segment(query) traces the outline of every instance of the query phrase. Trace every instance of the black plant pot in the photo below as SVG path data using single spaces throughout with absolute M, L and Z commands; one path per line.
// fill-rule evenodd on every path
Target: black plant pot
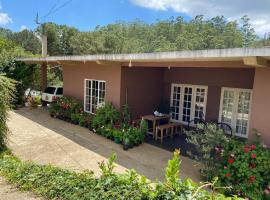
M 123 144 L 123 150 L 127 151 L 129 149 L 129 145 L 125 144 Z

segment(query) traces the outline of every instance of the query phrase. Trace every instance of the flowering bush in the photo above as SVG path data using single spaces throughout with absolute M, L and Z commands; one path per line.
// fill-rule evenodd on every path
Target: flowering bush
M 54 102 L 50 105 L 49 110 L 50 115 L 61 119 L 70 121 L 71 119 L 71 115 L 75 113 L 82 113 L 83 111 L 81 104 L 75 100 L 70 98 L 64 97 L 60 97 L 62 98 L 59 98 Z
M 227 186 L 233 186 L 232 192 L 253 199 L 270 199 L 269 193 L 270 175 L 270 150 L 265 148 L 266 147 L 257 142 L 255 143 L 249 144 L 235 140 L 233 140 L 224 147 L 223 153 L 218 153 L 221 158 L 221 166 L 219 172 L 221 180 L 221 184 Z

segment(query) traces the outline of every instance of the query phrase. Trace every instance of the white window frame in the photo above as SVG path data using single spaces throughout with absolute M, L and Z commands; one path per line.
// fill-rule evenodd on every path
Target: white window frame
M 182 121 L 183 110 L 184 100 L 184 88 L 187 87 L 191 87 L 192 89 L 192 97 L 191 104 L 190 117 L 190 121 L 193 120 L 194 120 L 195 112 L 196 94 L 196 89 L 199 88 L 205 89 L 205 96 L 203 114 L 205 115 L 203 116 L 205 119 L 206 114 L 207 106 L 208 86 L 201 85 L 183 84 L 172 83 L 171 86 L 171 90 L 170 107 L 174 106 L 173 105 L 173 89 L 176 85 L 176 87 L 180 87 L 180 95 L 179 114 L 179 120 L 173 119 L 170 120 L 174 122 L 179 122 L 185 125 L 188 125 L 188 122 L 186 122 Z M 194 124 L 191 124 L 191 126 L 194 126 Z
M 91 113 L 92 109 L 92 88 L 90 92 L 91 94 L 89 95 L 90 101 L 90 112 L 89 110 L 86 110 L 86 89 L 87 89 L 86 85 L 87 81 L 91 81 L 91 89 L 93 86 L 93 81 L 98 81 L 98 91 L 101 90 L 99 89 L 100 83 L 100 82 L 105 83 L 105 90 L 104 101 L 105 103 L 106 95 L 106 81 L 102 80 L 90 79 L 84 79 L 84 112 L 90 113 L 92 114 L 96 114 L 92 112 Z M 99 92 L 98 92 L 98 96 L 97 99 L 98 97 L 97 101 L 99 102 Z
M 232 120 L 232 124 L 230 125 L 235 135 L 239 137 L 248 138 L 250 125 L 251 110 L 252 100 L 252 89 L 234 88 L 226 87 L 222 87 L 221 92 L 220 104 L 219 113 L 219 122 L 221 122 L 222 114 L 223 103 L 224 97 L 224 91 L 226 90 L 233 91 L 234 93 L 234 102 Z M 238 134 L 236 132 L 236 119 L 238 106 L 239 94 L 241 92 L 249 92 L 250 94 L 250 98 L 249 113 L 247 127 L 247 131 L 246 135 Z

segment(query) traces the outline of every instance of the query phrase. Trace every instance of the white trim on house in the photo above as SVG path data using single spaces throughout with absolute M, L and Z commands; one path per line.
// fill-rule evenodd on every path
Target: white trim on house
M 229 91 L 233 92 L 233 106 L 231 119 L 231 123 L 225 122 L 223 123 L 228 123 L 232 128 L 233 131 L 235 135 L 241 137 L 248 138 L 251 113 L 252 99 L 252 89 L 233 88 L 226 87 L 222 87 L 220 100 L 219 117 L 219 122 L 222 122 L 222 116 L 224 97 L 224 91 Z M 239 98 L 239 93 L 242 92 L 246 92 L 250 93 L 249 107 L 248 110 L 248 119 L 246 133 L 245 135 L 237 133 L 236 132 L 237 119 Z
M 206 113 L 207 104 L 208 86 L 198 85 L 184 84 L 180 84 L 172 83 L 171 86 L 171 93 L 170 106 L 173 107 L 173 100 L 175 100 L 173 97 L 174 91 L 174 87 L 179 87 L 180 89 L 180 95 L 179 112 L 174 114 L 178 114 L 178 119 L 173 119 L 173 115 L 171 121 L 183 123 L 183 124 L 187 125 L 188 123 L 187 121 L 183 121 L 183 116 L 184 102 L 185 88 L 190 88 L 192 89 L 191 98 L 190 117 L 190 118 L 188 121 L 194 120 L 195 116 L 196 95 L 197 89 L 204 89 L 205 91 L 203 106 L 203 112 L 204 116 L 202 117 L 205 117 Z
M 102 80 L 90 79 L 84 79 L 84 111 L 89 113 L 94 114 L 93 109 L 93 104 L 92 100 L 93 98 L 93 82 L 96 81 L 97 81 L 98 85 L 97 94 L 96 99 L 97 97 L 97 105 L 96 105 L 97 107 L 99 103 L 104 103 L 106 98 L 106 81 Z M 102 102 L 100 102 L 100 98 L 101 99 L 99 95 L 100 95 L 100 83 L 104 83 L 104 97 Z M 87 108 L 87 102 L 86 104 L 87 95 L 90 100 L 89 103 L 89 111 Z M 90 81 L 91 83 L 91 87 L 89 88 L 85 87 L 87 86 L 87 81 Z M 88 96 L 87 93 L 87 89 L 88 89 L 90 93 Z

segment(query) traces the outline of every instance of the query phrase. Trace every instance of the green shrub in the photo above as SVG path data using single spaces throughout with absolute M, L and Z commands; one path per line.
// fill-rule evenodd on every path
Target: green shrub
M 31 97 L 30 96 L 29 101 L 31 108 L 37 108 L 40 104 L 41 106 L 41 97 L 39 96 L 33 96 L 35 97 Z
M 73 99 L 65 97 L 60 97 L 62 98 L 59 98 L 54 102 L 50 105 L 49 111 L 50 115 L 55 116 L 59 118 L 64 119 L 71 120 L 71 116 L 72 114 L 81 113 L 83 110 L 81 104 L 77 101 Z
M 0 151 L 4 149 L 6 145 L 7 136 L 8 132 L 8 128 L 6 122 L 7 122 L 8 112 L 11 109 L 12 105 L 13 104 L 11 104 L 14 99 L 15 89 L 16 82 L 13 80 L 8 78 L 3 75 L 0 74 Z
M 125 104 L 124 106 L 123 104 L 122 113 L 122 121 L 124 124 L 128 124 L 130 122 L 131 118 L 130 109 L 128 105 L 129 104 Z
M 219 175 L 216 169 L 220 167 L 220 165 L 219 158 L 215 156 L 214 151 L 215 153 L 215 148 L 219 148 L 225 145 L 230 142 L 230 138 L 228 136 L 223 130 L 219 128 L 214 124 L 207 124 L 207 127 L 203 124 L 198 124 L 198 128 L 205 131 L 198 133 L 196 129 L 190 131 L 186 131 L 187 138 L 187 142 L 194 146 L 195 151 L 187 153 L 193 158 L 198 161 L 202 164 L 201 173 L 204 179 L 208 180 L 206 181 L 212 180 L 212 178 Z
M 120 114 L 118 110 L 111 104 L 109 103 L 107 103 L 103 106 L 99 107 L 96 111 L 95 115 L 92 121 L 92 127 L 96 129 L 101 127 L 104 126 L 104 127 L 109 125 L 112 126 L 117 122 L 119 122 L 120 118 Z
M 101 162 L 99 165 L 101 170 L 101 175 L 98 179 L 94 176 L 93 172 L 87 171 L 80 173 L 71 172 L 71 171 L 48 165 L 39 165 L 27 162 L 23 162 L 11 155 L 4 153 L 0 156 L 0 175 L 6 177 L 8 181 L 14 184 L 22 190 L 30 190 L 48 199 L 85 200 L 89 199 L 98 200 L 102 199 L 107 200 L 116 200 L 120 199 L 127 200 L 167 200 L 203 200 L 207 199 L 226 200 L 234 200 L 241 199 L 236 197 L 228 198 L 216 192 L 214 184 L 210 183 L 199 186 L 189 179 L 183 180 L 183 181 L 179 179 L 179 169 L 180 165 L 179 152 L 175 152 L 172 160 L 168 162 L 168 166 L 166 170 L 166 182 L 149 182 L 145 177 L 138 174 L 133 170 L 129 170 L 124 174 L 116 174 L 113 172 L 116 156 L 114 155 L 110 158 L 108 163 Z M 212 191 L 204 190 L 205 186 L 210 186 L 214 189 Z
M 270 199 L 270 194 L 269 196 L 270 188 L 270 150 L 265 148 L 264 146 L 257 142 L 249 144 L 245 142 L 233 140 L 225 146 L 221 154 L 220 150 L 215 153 L 220 157 L 221 161 L 221 165 L 217 170 L 221 179 L 221 184 L 225 186 L 233 186 L 231 192 L 235 194 L 239 194 L 242 196 L 247 197 L 251 199 Z
M 238 138 L 228 138 L 224 131 L 211 124 L 206 125 L 208 126 L 200 125 L 204 127 L 204 132 L 199 134 L 195 131 L 187 131 L 187 141 L 195 146 L 196 152 L 192 156 L 199 160 L 203 166 L 201 172 L 202 176 L 208 180 L 211 180 L 215 177 L 220 177 L 218 184 L 222 187 L 231 187 L 229 190 L 224 189 L 227 194 L 236 194 L 253 199 L 270 199 L 269 193 L 270 191 L 270 150 L 261 145 L 259 140 L 250 144 L 246 141 L 241 140 Z

